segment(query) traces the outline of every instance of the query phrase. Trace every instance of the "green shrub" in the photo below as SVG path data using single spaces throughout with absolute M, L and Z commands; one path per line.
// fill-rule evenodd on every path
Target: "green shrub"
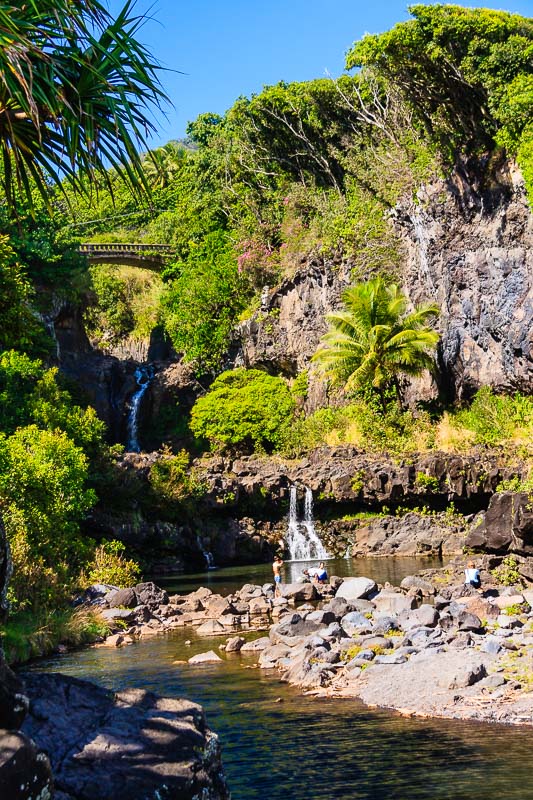
M 192 410 L 190 427 L 196 435 L 208 440 L 214 450 L 232 449 L 242 451 L 263 450 L 272 450 L 281 444 L 292 421 L 294 412 L 294 401 L 287 385 L 283 379 L 269 375 L 259 370 L 248 370 L 241 368 L 223 373 L 215 380 L 207 394 L 198 400 Z
M 90 272 L 94 297 L 93 302 L 85 311 L 84 319 L 88 335 L 103 349 L 117 343 L 128 336 L 134 339 L 149 339 L 151 332 L 159 323 L 162 286 L 161 278 L 156 272 L 136 267 L 119 266 L 103 264 L 92 266 Z
M 87 557 L 91 542 L 79 536 L 79 524 L 96 499 L 93 491 L 87 488 L 88 466 L 85 454 L 61 431 L 43 431 L 33 426 L 18 429 L 11 437 L 0 435 L 0 497 L 7 534 L 12 547 L 15 570 L 11 585 L 12 596 L 19 605 L 36 607 L 57 603 L 68 592 L 75 575 Z
M 290 455 L 297 455 L 320 445 L 353 444 L 369 452 L 387 452 L 400 455 L 418 451 L 433 446 L 434 434 L 429 416 L 421 412 L 415 417 L 410 411 L 404 412 L 391 404 L 384 415 L 378 408 L 376 402 L 373 398 L 371 401 L 359 400 L 338 408 L 331 407 L 319 409 L 307 418 L 298 420 L 287 432 L 287 436 L 283 443 L 283 451 Z
M 121 588 L 132 586 L 139 582 L 141 572 L 139 564 L 124 557 L 125 546 L 122 542 L 114 540 L 101 543 L 95 550 L 92 559 L 88 564 L 80 582 L 86 586 L 96 583 L 112 584 Z
M 505 556 L 500 565 L 491 571 L 491 574 L 495 577 L 497 581 L 507 586 L 518 585 L 522 585 L 523 581 L 518 568 L 518 560 L 513 556 Z
M 150 483 L 157 497 L 161 497 L 172 502 L 181 503 L 185 501 L 203 495 L 204 486 L 194 470 L 190 469 L 190 456 L 184 449 L 175 455 L 171 455 L 169 450 L 165 448 L 161 456 L 151 467 L 149 477 Z
M 492 445 L 523 441 L 527 444 L 533 437 L 533 397 L 516 394 L 512 396 L 497 395 L 488 387 L 483 387 L 477 393 L 469 409 L 461 411 L 454 415 L 454 421 L 475 433 L 475 443 L 481 444 Z
M 422 472 L 418 472 L 416 478 L 416 483 L 417 487 L 425 491 L 430 493 L 438 491 L 439 487 L 438 479 L 434 476 L 428 475 Z

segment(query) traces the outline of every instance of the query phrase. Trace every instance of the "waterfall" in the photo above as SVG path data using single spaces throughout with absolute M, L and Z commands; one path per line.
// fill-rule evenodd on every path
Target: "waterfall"
M 214 558 L 211 552 L 205 549 L 199 536 L 197 536 L 196 539 L 199 550 L 201 551 L 206 563 L 207 569 L 210 570 L 216 569 L 216 565 L 214 561 Z
M 290 487 L 289 517 L 287 535 L 287 545 L 290 555 L 290 559 L 295 561 L 314 560 L 321 560 L 329 557 L 314 528 L 313 515 L 313 496 L 310 488 L 305 488 L 304 509 L 303 520 L 299 521 L 298 516 L 297 487 Z
M 140 365 L 135 371 L 134 376 L 136 380 L 138 388 L 131 397 L 127 423 L 127 437 L 126 450 L 130 452 L 140 452 L 141 448 L 138 438 L 138 425 L 139 411 L 141 404 L 142 398 L 147 390 L 154 376 L 154 368 L 150 365 Z

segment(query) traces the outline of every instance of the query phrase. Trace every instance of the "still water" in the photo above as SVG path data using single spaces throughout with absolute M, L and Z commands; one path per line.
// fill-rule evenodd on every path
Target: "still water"
M 171 593 L 187 593 L 195 590 L 200 586 L 207 586 L 214 592 L 224 595 L 234 592 L 247 583 L 262 585 L 273 580 L 271 564 L 258 564 L 214 569 L 202 573 L 155 576 L 154 581 Z M 437 558 L 379 557 L 381 558 L 336 558 L 325 561 L 329 575 L 336 575 L 342 577 L 365 576 L 373 579 L 377 582 L 383 584 L 387 581 L 398 586 L 404 577 L 424 569 L 441 567 L 443 562 Z M 285 583 L 296 581 L 304 569 L 310 566 L 317 566 L 318 561 L 285 561 L 283 569 L 283 579 Z
M 209 724 L 220 736 L 224 765 L 233 800 L 392 800 L 533 800 L 530 764 L 532 730 L 440 721 L 407 720 L 391 713 L 366 709 L 356 701 L 324 699 L 302 696 L 294 689 L 279 682 L 276 676 L 253 668 L 255 656 L 227 654 L 221 664 L 198 666 L 172 663 L 211 648 L 217 650 L 222 639 L 198 638 L 190 631 L 176 631 L 118 650 L 94 648 L 40 663 L 39 669 L 58 671 L 78 677 L 90 679 L 113 689 L 143 687 L 168 696 L 184 696 L 203 704 Z
M 119 650 L 93 648 L 40 662 L 35 668 L 93 680 L 115 690 L 130 686 L 143 687 L 168 696 L 184 696 L 203 704 L 210 725 L 220 736 L 224 765 L 233 800 L 417 800 L 533 800 L 530 759 L 533 732 L 528 728 L 512 728 L 444 721 L 407 720 L 386 711 L 371 710 L 352 700 L 328 700 L 306 696 L 280 682 L 276 675 L 255 669 L 256 655 L 222 654 L 223 663 L 200 666 L 173 663 L 209 649 L 216 649 L 224 639 L 197 637 L 191 629 L 174 631 Z M 247 568 L 248 579 L 262 582 L 252 568 Z M 239 574 L 239 586 L 247 580 Z

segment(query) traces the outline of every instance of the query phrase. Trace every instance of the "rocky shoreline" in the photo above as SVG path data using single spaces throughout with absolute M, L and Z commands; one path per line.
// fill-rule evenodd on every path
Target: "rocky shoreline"
M 122 647 L 140 638 L 191 625 L 199 637 L 227 637 L 219 649 L 256 653 L 258 668 L 275 671 L 284 680 L 306 691 L 329 696 L 358 698 L 368 705 L 393 709 L 405 715 L 464 719 L 511 724 L 533 725 L 533 590 L 498 585 L 489 571 L 490 557 L 478 559 L 484 587 L 482 593 L 461 584 L 463 559 L 457 559 L 444 568 L 405 578 L 399 587 L 377 585 L 371 578 L 332 578 L 324 587 L 307 582 L 282 585 L 282 597 L 275 598 L 273 584 L 247 585 L 226 598 L 203 587 L 187 595 L 170 595 L 152 584 L 141 584 L 128 590 L 111 590 L 92 600 L 103 605 L 102 614 L 116 631 L 102 644 Z M 193 664 L 220 660 L 218 653 L 206 647 L 206 652 L 189 659 Z M 257 639 L 258 630 L 266 634 Z

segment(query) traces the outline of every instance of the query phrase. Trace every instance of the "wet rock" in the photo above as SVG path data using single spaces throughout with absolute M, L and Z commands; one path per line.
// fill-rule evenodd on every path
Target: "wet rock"
M 239 652 L 242 648 L 245 643 L 245 639 L 239 636 L 228 638 L 225 648 L 225 652 Z
M 170 602 L 166 591 L 157 586 L 152 582 L 146 582 L 137 585 L 133 588 L 138 599 L 138 605 L 147 605 L 150 609 L 161 605 L 166 605 Z
M 24 676 L 31 700 L 30 712 L 22 730 L 50 755 L 56 782 L 66 797 L 73 798 L 92 798 L 100 800 L 157 800 L 164 785 L 168 800 L 190 800 L 201 795 L 216 800 L 227 800 L 229 793 L 223 777 L 217 738 L 208 728 L 201 707 L 189 701 L 159 697 L 148 691 L 130 689 L 116 694 L 86 682 L 60 675 L 32 673 Z
M 111 608 L 117 607 L 132 608 L 138 605 L 137 596 L 133 588 L 127 588 L 123 589 L 118 589 L 117 591 L 111 592 L 106 595 L 106 601 Z
M 203 653 L 197 654 L 188 659 L 188 663 L 193 665 L 209 663 L 223 662 L 219 655 L 212 650 Z
M 368 598 L 371 595 L 377 590 L 377 586 L 374 580 L 364 577 L 346 578 L 336 592 L 336 598 L 343 598 L 349 601 Z

